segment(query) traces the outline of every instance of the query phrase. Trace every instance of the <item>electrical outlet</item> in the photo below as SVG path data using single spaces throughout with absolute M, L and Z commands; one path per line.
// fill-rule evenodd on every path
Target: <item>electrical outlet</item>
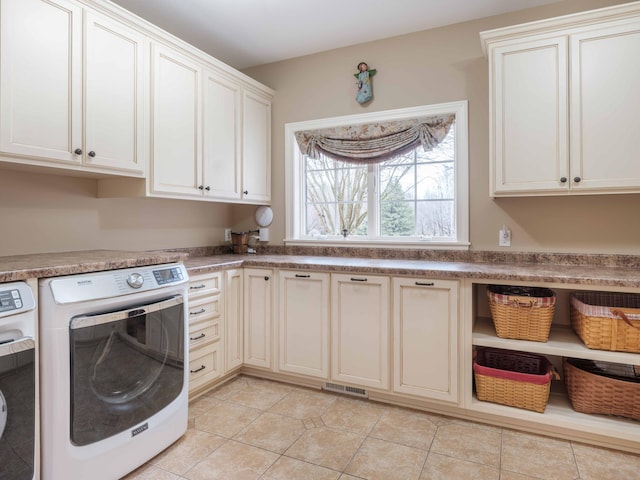
M 511 244 L 511 230 L 507 227 L 503 225 L 502 229 L 499 232 L 499 246 L 504 247 L 509 247 Z
M 231 235 L 231 228 L 225 228 L 224 231 L 224 241 L 227 242 L 231 241 L 232 240 Z

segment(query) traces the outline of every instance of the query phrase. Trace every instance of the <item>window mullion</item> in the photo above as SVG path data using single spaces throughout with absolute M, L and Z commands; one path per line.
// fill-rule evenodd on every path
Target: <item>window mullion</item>
M 368 219 L 368 237 L 380 237 L 379 212 L 379 169 L 377 164 L 371 164 L 368 168 L 368 193 L 367 197 Z

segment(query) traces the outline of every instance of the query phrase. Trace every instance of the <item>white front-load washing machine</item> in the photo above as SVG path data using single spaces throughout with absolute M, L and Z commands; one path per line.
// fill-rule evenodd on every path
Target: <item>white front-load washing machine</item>
M 36 306 L 32 286 L 26 282 L 0 283 L 0 479 L 15 480 L 32 480 L 38 477 L 37 461 L 38 447 L 37 370 L 35 335 L 36 327 Z
M 167 264 L 43 279 L 39 283 L 41 370 L 41 428 L 42 434 L 41 467 L 43 480 L 112 480 L 122 477 L 150 459 L 183 435 L 187 428 L 188 390 L 187 310 L 186 305 L 188 276 L 183 264 Z

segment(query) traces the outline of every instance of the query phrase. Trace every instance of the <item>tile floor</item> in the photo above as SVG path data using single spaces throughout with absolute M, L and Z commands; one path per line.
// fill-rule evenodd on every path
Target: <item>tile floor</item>
M 241 376 L 192 402 L 190 406 L 188 431 L 181 439 L 142 467 L 128 475 L 125 480 L 417 480 L 640 480 L 640 456 L 459 420 L 245 376 Z

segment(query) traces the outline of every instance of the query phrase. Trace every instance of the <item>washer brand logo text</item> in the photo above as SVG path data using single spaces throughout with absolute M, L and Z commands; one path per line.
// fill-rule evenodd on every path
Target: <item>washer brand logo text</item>
M 148 423 L 148 422 L 136 428 L 131 431 L 133 437 L 147 430 L 149 428 Z

